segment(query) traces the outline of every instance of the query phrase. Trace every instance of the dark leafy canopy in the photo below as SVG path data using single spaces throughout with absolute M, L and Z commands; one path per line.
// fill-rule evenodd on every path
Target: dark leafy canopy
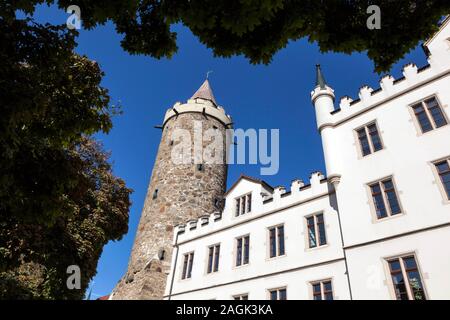
M 90 139 L 83 138 L 66 152 L 66 161 L 77 167 L 80 182 L 67 194 L 66 213 L 57 217 L 54 224 L 50 226 L 29 222 L 24 222 L 14 216 L 2 216 L 0 234 L 0 299 L 10 298 L 15 299 L 82 299 L 89 282 L 96 273 L 97 262 L 100 257 L 104 245 L 110 240 L 119 240 L 127 230 L 130 191 L 122 180 L 111 174 L 111 165 L 107 162 L 108 157 L 99 144 Z M 78 265 L 81 271 L 81 290 L 69 290 L 66 283 L 68 275 L 66 268 L 71 265 Z
M 76 2 L 80 6 L 84 27 L 91 28 L 110 19 L 115 23 L 118 32 L 124 34 L 122 47 L 133 54 L 146 54 L 155 57 L 169 57 L 177 50 L 175 33 L 170 30 L 172 24 L 181 22 L 186 26 L 206 45 L 213 50 L 216 55 L 226 57 L 237 54 L 243 54 L 253 63 L 269 63 L 276 52 L 284 47 L 291 41 L 306 37 L 311 41 L 317 41 L 322 51 L 332 51 L 348 53 L 356 51 L 367 51 L 368 56 L 373 60 L 377 71 L 386 71 L 406 53 L 436 30 L 436 26 L 441 17 L 450 12 L 450 1 L 446 0 L 256 0 L 122 0 L 85 0 Z M 366 11 L 368 6 L 376 3 L 381 9 L 382 19 L 381 30 L 369 30 L 366 25 L 369 15 Z M 35 4 L 43 2 L 51 3 L 56 2 L 60 8 L 66 8 L 71 4 L 72 0 L 48 1 L 42 0 L 26 1 L 14 1 L 13 9 L 22 9 L 31 13 Z
M 103 74 L 96 63 L 74 53 L 76 32 L 69 32 L 67 28 L 36 24 L 29 20 L 6 19 L 0 15 L 0 243 L 0 298 L 82 298 L 89 280 L 95 275 L 97 263 L 104 245 L 110 240 L 119 240 L 127 231 L 130 190 L 121 179 L 114 176 L 105 151 L 88 137 L 98 131 L 108 132 L 112 125 L 111 118 L 118 110 L 109 104 L 108 92 L 100 84 Z M 68 265 L 78 265 L 81 269 L 81 290 L 68 290 L 66 284 Z

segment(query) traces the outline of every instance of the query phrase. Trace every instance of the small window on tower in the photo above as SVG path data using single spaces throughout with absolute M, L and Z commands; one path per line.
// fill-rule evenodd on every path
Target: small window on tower
M 172 146 L 173 146 L 174 142 L 173 140 L 170 140 L 169 145 Z
M 158 189 L 155 189 L 153 193 L 153 194 L 152 198 L 155 199 L 157 198 L 158 194 Z
M 200 171 L 204 171 L 204 165 L 202 164 L 197 164 L 197 170 Z

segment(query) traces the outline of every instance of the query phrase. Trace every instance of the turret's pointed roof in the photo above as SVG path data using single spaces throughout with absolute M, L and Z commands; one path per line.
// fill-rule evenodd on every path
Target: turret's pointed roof
M 192 99 L 200 98 L 203 99 L 208 100 L 212 102 L 216 105 L 217 105 L 213 92 L 209 83 L 208 79 L 206 79 L 200 87 L 194 94 L 191 98 Z
M 323 74 L 321 70 L 321 68 L 320 64 L 317 64 L 316 67 L 316 87 L 319 86 L 320 86 L 320 89 L 325 89 L 326 85 L 327 85 Z

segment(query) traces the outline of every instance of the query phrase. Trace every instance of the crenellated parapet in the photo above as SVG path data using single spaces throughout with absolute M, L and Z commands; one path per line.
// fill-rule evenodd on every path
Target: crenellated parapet
M 348 96 L 344 96 L 340 99 L 338 108 L 330 112 L 325 116 L 318 120 L 318 125 L 319 129 L 323 129 L 324 127 L 333 126 L 346 118 L 350 118 L 358 114 L 379 106 L 430 82 L 450 75 L 450 66 L 446 69 L 438 68 L 428 64 L 420 68 L 412 63 L 408 63 L 402 69 L 402 77 L 396 79 L 391 75 L 386 75 L 381 78 L 377 90 L 367 85 L 363 85 L 359 90 L 357 98 L 352 98 Z M 318 87 L 312 94 L 312 99 L 320 92 Z
M 252 204 L 254 208 L 259 208 L 239 218 L 234 217 L 233 206 L 226 207 L 222 212 L 216 211 L 200 217 L 196 219 L 191 219 L 174 227 L 174 242 L 180 243 L 194 239 L 219 230 L 224 228 L 228 228 L 247 219 L 257 218 L 262 215 L 268 214 L 269 212 L 291 206 L 296 203 L 307 202 L 329 194 L 329 190 L 328 181 L 321 172 L 315 170 L 310 176 L 308 183 L 303 182 L 300 178 L 292 180 L 289 190 L 284 186 L 276 186 L 271 193 L 260 197 L 254 197 L 254 201 L 259 201 Z M 225 200 L 228 201 L 234 201 L 233 196 Z
M 173 107 L 168 109 L 165 114 L 163 125 L 164 128 L 168 120 L 181 114 L 186 113 L 196 113 L 203 114 L 206 118 L 211 117 L 215 118 L 228 128 L 232 128 L 232 119 L 230 115 L 226 113 L 223 107 L 215 104 L 213 101 L 206 99 L 198 98 L 190 99 L 185 103 L 178 102 L 173 105 Z

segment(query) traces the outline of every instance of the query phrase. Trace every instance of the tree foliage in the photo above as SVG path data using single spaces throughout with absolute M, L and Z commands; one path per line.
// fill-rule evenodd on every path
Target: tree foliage
M 37 24 L 30 20 L 6 19 L 0 16 L 0 155 L 0 298 L 26 298 L 67 299 L 82 298 L 89 281 L 95 274 L 96 266 L 103 247 L 110 240 L 119 240 L 127 231 L 130 190 L 121 179 L 114 176 L 106 153 L 89 137 L 94 133 L 100 131 L 107 133 L 112 126 L 111 116 L 120 111 L 110 104 L 107 90 L 100 85 L 103 74 L 97 64 L 87 58 L 74 53 L 76 33 L 64 27 Z M 77 265 L 82 269 L 81 290 L 68 290 L 66 284 L 68 265 Z
M 94 0 L 77 1 L 81 9 L 84 28 L 92 28 L 109 20 L 113 21 L 118 32 L 124 35 L 122 47 L 131 53 L 148 55 L 158 58 L 171 56 L 177 51 L 176 34 L 170 30 L 174 23 L 181 23 L 190 29 L 207 47 L 212 48 L 215 55 L 226 57 L 242 53 L 253 63 L 269 63 L 275 53 L 286 46 L 289 42 L 302 38 L 307 38 L 312 42 L 317 42 L 321 50 L 349 53 L 367 51 L 368 56 L 373 60 L 377 71 L 386 71 L 406 53 L 436 30 L 438 21 L 450 11 L 450 2 L 446 0 L 302 0 L 130 0 L 124 1 Z M 37 3 L 56 3 L 61 8 L 66 8 L 71 4 L 69 0 L 35 0 L 29 1 L 21 0 L 6 10 L 13 14 L 13 9 L 20 9 L 31 13 Z M 369 16 L 367 8 L 374 4 L 381 8 L 381 30 L 369 30 L 366 23 Z

